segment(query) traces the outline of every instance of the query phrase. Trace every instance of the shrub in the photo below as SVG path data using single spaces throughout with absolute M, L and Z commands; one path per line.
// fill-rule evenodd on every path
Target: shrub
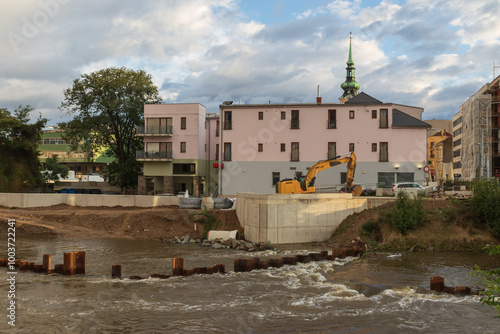
M 423 206 L 423 198 L 419 197 L 420 198 L 410 199 L 409 195 L 405 192 L 400 192 L 398 195 L 398 199 L 394 208 L 391 215 L 391 220 L 393 227 L 399 231 L 404 234 L 409 230 L 416 228 L 417 226 L 425 220 L 426 216 Z
M 498 208 L 498 203 L 500 203 L 500 189 L 498 181 L 497 179 L 489 180 L 484 180 L 486 179 L 475 182 L 473 189 L 472 205 L 481 222 L 486 223 L 492 232 L 496 237 L 500 237 L 500 211 Z
M 365 235 L 370 235 L 374 233 L 378 228 L 378 227 L 377 223 L 371 220 L 368 221 L 362 225 L 361 230 L 362 228 L 362 234 Z
M 500 295 L 500 268 L 493 269 L 487 270 L 483 269 L 476 265 L 475 270 L 472 274 L 482 280 L 485 287 L 484 291 L 479 292 L 481 303 L 495 307 L 497 310 L 497 314 L 496 318 L 500 318 L 500 301 L 498 296 Z M 492 246 L 488 245 L 483 249 L 491 255 L 500 255 L 500 245 Z

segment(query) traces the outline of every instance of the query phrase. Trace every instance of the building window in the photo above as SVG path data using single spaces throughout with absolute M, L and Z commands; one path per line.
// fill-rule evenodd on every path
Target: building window
M 281 143 L 280 146 L 280 150 L 281 152 L 285 152 L 286 150 L 286 144 L 285 143 Z
M 263 112 L 261 111 L 259 112 L 258 113 L 258 118 L 259 120 L 263 120 Z
M 292 110 L 291 113 L 292 117 L 291 122 L 291 129 L 299 129 L 299 110 Z
M 219 145 L 217 142 L 216 147 L 216 155 L 215 160 L 217 160 L 218 162 L 219 158 Z
M 397 173 L 396 176 L 396 182 L 414 182 L 414 173 Z
M 340 172 L 340 183 L 343 184 L 347 183 L 347 172 Z
M 280 173 L 278 172 L 272 172 L 272 182 L 273 186 L 277 184 L 276 183 L 280 181 Z
M 328 110 L 328 129 L 336 129 L 336 110 Z
M 189 164 L 191 163 L 185 164 L 180 164 L 174 163 L 173 166 L 173 174 L 195 174 L 196 172 L 196 164 Z
M 388 110 L 386 109 L 382 109 L 380 110 L 380 114 L 379 127 L 382 128 L 388 128 Z
M 456 147 L 461 145 L 461 139 L 457 139 L 459 140 L 455 140 L 453 143 L 453 147 Z
M 224 130 L 231 130 L 232 128 L 232 111 L 225 111 L 224 114 Z
M 355 144 L 353 143 L 349 143 L 349 150 L 350 152 L 354 152 L 355 148 Z
M 186 129 L 186 117 L 181 117 L 181 129 Z
M 258 145 L 258 152 L 263 152 L 263 145 L 264 144 L 260 143 Z
M 355 111 L 354 110 L 350 110 L 349 113 L 349 117 L 350 119 L 354 119 L 355 117 Z
M 378 175 L 378 182 L 377 186 L 380 188 L 391 188 L 394 183 L 394 179 L 395 175 L 394 173 L 389 173 L 379 172 Z
M 231 161 L 231 143 L 224 143 L 224 160 L 227 161 Z
M 388 142 L 380 142 L 380 150 L 379 161 L 382 162 L 388 162 Z
M 299 142 L 292 142 L 291 145 L 291 161 L 299 161 Z
M 336 142 L 328 142 L 328 159 L 335 159 L 336 155 Z
M 287 112 L 283 111 L 281 113 L 281 119 L 284 120 L 286 119 L 286 113 Z
M 377 110 L 372 110 L 372 119 L 376 119 L 377 117 Z
M 180 151 L 181 153 L 185 153 L 186 151 L 186 142 L 180 142 Z
M 462 121 L 462 117 L 460 117 L 453 122 L 453 127 L 455 127 L 461 123 Z
M 453 135 L 454 137 L 460 135 L 462 132 L 462 128 L 460 128 L 453 132 Z
M 372 152 L 376 152 L 377 150 L 377 143 L 372 143 Z
M 218 119 L 216 122 L 216 137 L 219 137 L 220 126 L 220 122 Z
M 146 134 L 172 134 L 172 118 L 149 118 L 145 120 L 147 125 L 146 130 Z

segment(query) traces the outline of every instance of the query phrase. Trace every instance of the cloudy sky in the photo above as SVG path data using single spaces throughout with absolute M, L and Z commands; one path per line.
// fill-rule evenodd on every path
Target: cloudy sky
M 140 0 L 30 0 L 8 1 L 0 1 L 0 106 L 11 110 L 16 106 L 30 104 L 53 124 L 72 117 L 58 110 L 63 98 L 63 90 L 82 74 L 113 66 L 144 70 L 151 74 L 165 102 L 197 102 L 207 106 L 207 112 L 218 112 L 218 105 L 226 100 L 244 103 L 306 103 L 315 101 L 317 84 L 321 86 L 322 101 L 337 103 L 342 93 L 340 85 L 345 79 L 350 31 L 353 38 L 353 53 L 356 66 L 356 81 L 360 83 L 362 91 L 382 101 L 424 107 L 424 119 L 450 119 L 461 104 L 484 84 L 492 80 L 494 62 L 500 66 L 500 0 L 334 0 Z

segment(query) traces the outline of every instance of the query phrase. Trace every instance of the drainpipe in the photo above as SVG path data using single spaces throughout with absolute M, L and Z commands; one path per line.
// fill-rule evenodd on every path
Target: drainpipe
M 222 195 L 222 165 L 223 143 L 223 139 L 224 119 L 224 111 L 221 105 L 219 114 L 220 120 L 220 140 L 219 151 L 218 172 L 218 195 Z

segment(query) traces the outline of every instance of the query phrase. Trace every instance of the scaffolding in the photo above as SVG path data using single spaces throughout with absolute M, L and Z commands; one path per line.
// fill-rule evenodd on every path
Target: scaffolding
M 472 180 L 479 177 L 491 177 L 491 140 L 492 126 L 491 117 L 492 95 L 488 93 L 489 84 L 487 84 L 461 106 L 462 116 L 462 177 L 466 180 Z

